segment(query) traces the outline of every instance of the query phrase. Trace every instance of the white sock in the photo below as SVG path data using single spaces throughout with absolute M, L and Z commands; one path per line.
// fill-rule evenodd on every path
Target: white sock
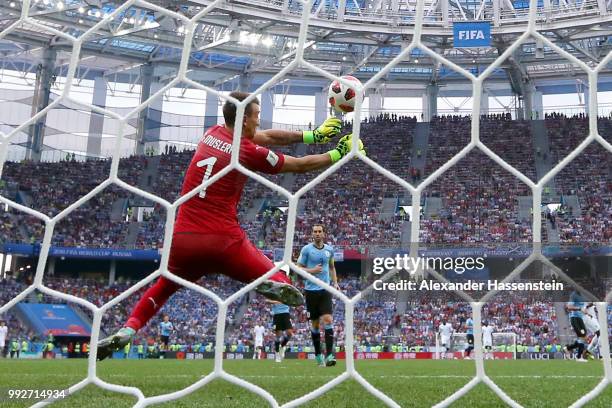
M 588 346 L 587 349 L 589 352 L 593 353 L 593 352 L 599 345 L 599 336 L 595 335 L 591 340 L 591 341 Z

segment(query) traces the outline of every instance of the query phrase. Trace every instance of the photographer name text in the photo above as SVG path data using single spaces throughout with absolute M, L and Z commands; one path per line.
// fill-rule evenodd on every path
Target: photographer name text
M 525 282 L 505 282 L 496 280 L 480 281 L 475 281 L 469 280 L 458 282 L 443 282 L 431 280 L 423 280 L 419 282 L 408 280 L 403 280 L 392 282 L 386 282 L 382 280 L 374 280 L 372 289 L 380 291 L 481 291 L 485 290 L 490 291 L 540 291 L 544 290 L 549 291 L 564 291 L 564 284 L 555 280 L 547 281 Z

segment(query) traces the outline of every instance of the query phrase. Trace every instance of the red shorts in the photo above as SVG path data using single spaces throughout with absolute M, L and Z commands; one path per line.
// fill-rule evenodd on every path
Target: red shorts
M 254 246 L 243 233 L 241 236 L 229 236 L 225 234 L 209 234 L 180 232 L 174 234 L 170 254 L 168 267 L 169 271 L 184 279 L 194 282 L 205 275 L 214 274 L 222 274 L 244 283 L 251 282 L 275 267 L 273 262 Z M 280 271 L 270 279 L 290 283 L 290 281 L 284 273 Z

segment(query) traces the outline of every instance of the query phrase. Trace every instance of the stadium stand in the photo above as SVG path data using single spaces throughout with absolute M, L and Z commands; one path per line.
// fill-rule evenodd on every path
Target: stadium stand
M 422 220 L 421 241 L 426 243 L 491 242 L 525 242 L 531 237 L 531 216 L 520 211 L 516 197 L 529 197 L 531 192 L 526 186 L 479 151 L 473 151 L 426 189 L 426 209 L 430 198 L 442 200 L 439 211 L 426 212 Z M 301 242 L 309 236 L 311 223 L 318 222 L 329 225 L 328 235 L 335 246 L 362 248 L 364 241 L 371 245 L 400 245 L 403 220 L 400 214 L 398 202 L 409 199 L 400 187 L 359 162 L 351 162 L 303 196 L 296 225 L 296 241 Z M 143 200 L 112 185 L 57 224 L 53 240 L 54 245 L 64 246 L 156 249 L 162 246 L 165 213 L 154 203 L 145 204 L 153 208 L 137 224 L 137 237 L 131 242 L 127 239 L 129 222 L 124 219 L 129 207 Z M 556 215 L 562 242 L 609 240 L 612 235 L 609 175 L 612 167 L 610 155 L 597 146 L 591 146 L 555 178 L 556 185 L 547 191 L 558 196 L 576 196 L 581 208 L 562 208 Z M 471 119 L 464 116 L 436 117 L 429 125 L 429 140 L 426 152 L 411 152 L 416 123 L 414 117 L 380 117 L 362 122 L 361 131 L 370 158 L 409 181 L 421 170 L 411 166 L 410 158 L 401 161 L 399 151 L 426 155 L 425 175 L 429 174 L 449 159 L 468 143 Z M 63 162 L 54 163 L 7 162 L 0 187 L 6 195 L 46 214 L 54 215 L 91 190 L 107 176 L 109 161 Z M 503 114 L 482 117 L 481 133 L 482 141 L 501 157 L 533 180 L 537 179 L 535 162 L 549 155 L 556 161 L 567 154 L 585 137 L 588 127 L 587 118 L 549 115 L 545 121 L 550 141 L 550 152 L 534 150 L 529 122 L 508 120 Z M 284 243 L 285 215 L 276 209 L 287 202 L 261 184 L 248 181 L 240 208 L 241 223 L 252 241 L 265 248 L 281 247 Z M 119 174 L 122 179 L 169 200 L 179 198 L 185 166 L 191 158 L 192 150 L 160 155 L 156 178 L 142 183 L 141 177 L 152 157 L 138 156 L 122 159 Z M 11 210 L 0 230 L 2 242 L 41 242 L 43 225 L 35 218 Z M 294 191 L 308 182 L 314 175 L 298 175 L 288 188 Z M 603 134 L 611 127 L 609 119 L 600 119 Z M 384 207 L 385 199 L 398 199 L 390 210 Z M 120 218 L 112 213 L 117 202 L 122 204 Z M 284 184 L 283 176 L 268 176 L 271 180 Z M 326 151 L 326 146 L 307 146 L 314 151 Z M 295 150 L 283 149 L 290 154 Z
M 381 292 L 368 295 L 356 305 L 354 330 L 357 346 L 364 350 L 377 346 L 399 345 L 408 349 L 416 347 L 426 348 L 435 345 L 435 334 L 442 318 L 450 321 L 458 332 L 463 332 L 462 325 L 470 312 L 469 304 L 453 300 L 452 294 L 433 295 L 427 292 L 415 292 L 406 305 L 403 313 L 397 313 L 398 301 L 391 292 Z M 483 319 L 494 325 L 497 333 L 516 333 L 518 344 L 527 346 L 560 344 L 560 329 L 554 303 L 548 298 L 546 293 L 532 292 L 503 292 L 485 304 L 483 310 Z M 216 318 L 216 305 L 212 301 L 184 288 L 173 296 L 147 326 L 140 331 L 134 344 L 152 344 L 159 340 L 159 325 L 165 313 L 176 326 L 170 342 L 189 350 L 210 345 L 214 342 Z M 249 294 L 236 301 L 228 311 L 226 346 L 248 350 L 253 344 L 252 329 L 256 323 L 263 323 L 267 330 L 266 344 L 270 346 L 274 342 L 270 306 L 260 295 Z M 47 284 L 50 288 L 80 297 L 98 305 L 108 302 L 130 286 L 130 282 L 119 282 L 112 285 L 81 278 L 57 278 L 48 280 Z M 308 320 L 304 306 L 291 310 L 295 333 L 290 346 L 296 351 L 309 351 L 311 346 Z M 114 307 L 104 317 L 102 327 L 108 331 L 115 331 L 123 323 L 144 288 L 134 295 Z M 198 282 L 224 298 L 238 290 L 240 285 L 223 276 L 208 276 Z M 9 311 L 3 318 L 8 321 L 10 332 L 9 336 L 42 342 L 43 335 L 36 333 Z M 11 280 L 0 281 L 0 305 L 4 303 L 26 288 L 25 284 Z M 342 348 L 344 343 L 344 307 L 342 302 L 334 302 L 334 325 L 337 333 L 338 347 Z M 357 294 L 364 284 L 358 276 L 340 276 L 341 291 L 349 296 Z M 59 299 L 39 294 L 27 297 L 26 302 L 51 303 L 65 303 Z

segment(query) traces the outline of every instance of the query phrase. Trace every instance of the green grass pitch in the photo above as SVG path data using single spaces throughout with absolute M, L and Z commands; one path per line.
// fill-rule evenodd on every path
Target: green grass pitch
M 511 397 L 525 407 L 555 408 L 568 406 L 596 385 L 603 375 L 602 363 L 593 361 L 583 364 L 566 361 L 517 361 L 485 361 L 486 373 Z M 357 370 L 372 384 L 404 407 L 428 407 L 444 399 L 469 381 L 475 373 L 474 361 L 387 361 L 356 361 Z M 103 380 L 116 384 L 139 387 L 147 397 L 179 390 L 193 383 L 212 370 L 213 360 L 184 361 L 174 360 L 109 360 L 98 363 L 98 374 Z M 319 368 L 311 361 L 287 360 L 279 364 L 272 361 L 230 361 L 223 363 L 226 371 L 258 385 L 270 392 L 282 404 L 306 394 L 341 374 L 345 366 L 343 361 L 331 368 Z M 32 401 L 7 401 L 6 389 L 62 389 L 74 384 L 86 376 L 87 362 L 83 360 L 13 360 L 1 359 L 0 367 L 0 407 L 28 407 Z M 165 407 L 267 407 L 266 401 L 242 388 L 221 380 L 215 380 L 187 397 L 159 405 Z M 360 408 L 378 407 L 384 405 L 353 380 L 347 380 L 321 397 L 304 405 L 305 407 Z M 59 407 L 130 407 L 137 401 L 134 397 L 107 391 L 90 384 L 80 391 L 52 405 Z M 451 406 L 459 408 L 493 408 L 506 406 L 487 386 L 480 384 Z M 608 386 L 600 396 L 585 406 L 591 408 L 612 408 L 612 386 Z

